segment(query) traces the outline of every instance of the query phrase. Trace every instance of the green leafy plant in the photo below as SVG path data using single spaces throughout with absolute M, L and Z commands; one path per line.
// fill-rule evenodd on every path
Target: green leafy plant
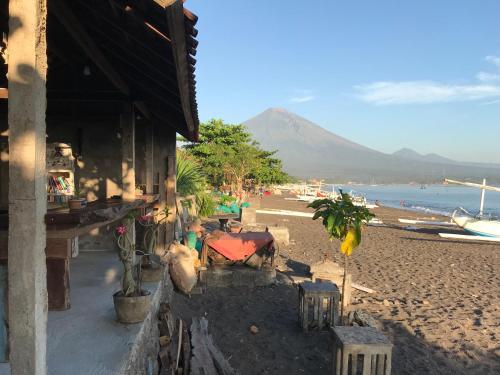
M 330 199 L 319 199 L 312 202 L 308 207 L 315 209 L 313 220 L 322 219 L 322 222 L 329 236 L 330 240 L 337 239 L 341 241 L 340 249 L 344 256 L 344 271 L 342 287 L 342 296 L 344 299 L 345 293 L 345 285 L 348 268 L 348 258 L 352 253 L 353 249 L 357 247 L 361 242 L 361 238 L 362 226 L 375 216 L 366 207 L 355 205 L 352 200 L 349 194 L 340 191 L 340 197 L 334 200 Z M 341 319 L 344 320 L 344 304 L 342 304 L 341 311 Z
M 215 201 L 209 193 L 206 193 L 207 184 L 204 172 L 200 164 L 195 157 L 182 150 L 177 150 L 177 192 L 183 196 L 194 195 L 196 199 L 196 203 L 199 216 L 204 217 L 211 216 L 215 211 Z
M 176 160 L 176 166 L 177 170 L 176 174 L 177 188 L 177 192 L 184 196 L 195 194 L 203 189 L 206 184 L 204 176 L 199 164 L 196 159 L 185 152 L 178 150 Z
M 208 217 L 214 214 L 215 212 L 216 204 L 214 200 L 210 194 L 203 192 L 199 193 L 201 194 L 196 195 L 196 203 L 198 207 L 198 215 L 201 217 Z
M 232 204 L 232 203 L 237 201 L 237 198 L 232 196 L 226 195 L 221 195 L 220 200 L 220 204 L 223 205 L 228 205 L 228 206 Z

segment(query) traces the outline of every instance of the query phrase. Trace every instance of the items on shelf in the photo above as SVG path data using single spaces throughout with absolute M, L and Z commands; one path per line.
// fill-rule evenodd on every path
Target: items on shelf
M 47 200 L 49 203 L 60 204 L 65 204 L 70 199 L 76 195 L 76 191 L 74 181 L 74 159 L 70 145 L 63 143 L 51 143 L 47 145 L 46 157 L 47 173 Z

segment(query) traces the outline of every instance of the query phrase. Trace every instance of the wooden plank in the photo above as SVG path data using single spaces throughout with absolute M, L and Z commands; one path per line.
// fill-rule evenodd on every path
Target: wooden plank
M 183 375 L 188 375 L 190 374 L 190 370 L 191 348 L 191 344 L 188 330 L 186 324 L 184 324 L 183 327 L 183 338 L 182 342 L 183 356 Z
M 219 374 L 224 375 L 230 375 L 235 374 L 235 372 L 218 348 L 214 344 L 212 336 L 208 334 L 208 320 L 205 318 L 201 318 L 200 322 L 202 333 L 206 341 L 208 349 L 213 359 L 216 368 Z
M 46 244 L 46 254 L 47 258 L 63 259 L 67 259 L 71 258 L 71 254 L 72 246 L 71 239 L 62 238 L 47 238 Z
M 216 369 L 206 342 L 206 338 L 204 336 L 201 325 L 201 319 L 197 318 L 193 318 L 191 326 L 191 333 L 192 355 L 190 366 L 192 375 L 218 375 L 217 369 Z
M 351 286 L 356 289 L 364 292 L 372 294 L 377 292 L 376 291 L 367 287 L 365 287 L 361 285 L 355 283 L 351 283 Z

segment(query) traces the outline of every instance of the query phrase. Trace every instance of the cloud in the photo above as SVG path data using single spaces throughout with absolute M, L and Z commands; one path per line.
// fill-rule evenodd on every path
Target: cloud
M 471 101 L 489 98 L 500 97 L 500 86 L 484 84 L 461 85 L 451 84 L 445 84 L 433 81 L 404 81 L 400 82 L 383 81 L 357 86 L 355 88 L 359 93 L 359 98 L 366 102 L 378 105 L 405 104 L 423 104 L 443 102 L 462 101 Z
M 500 68 L 500 57 L 494 56 L 486 56 L 484 60 L 495 65 Z
M 480 103 L 480 105 L 485 105 L 500 104 L 500 99 L 491 101 L 488 102 Z
M 290 98 L 290 101 L 296 103 L 303 103 L 312 101 L 316 99 L 315 96 L 311 95 L 305 95 L 307 96 L 294 97 Z
M 498 70 L 494 73 L 482 71 L 478 72 L 475 77 L 478 82 L 469 84 L 460 84 L 446 83 L 429 80 L 409 81 L 378 81 L 366 84 L 353 86 L 358 93 L 358 98 L 368 103 L 379 105 L 408 104 L 422 104 L 452 102 L 475 101 L 485 99 L 494 99 L 500 97 L 500 73 Z M 486 56 L 484 60 L 500 68 L 500 57 L 494 56 Z M 483 104 L 490 104 L 497 103 L 497 99 Z
M 500 80 L 500 74 L 496 74 L 480 71 L 476 76 L 477 79 L 483 82 L 497 81 Z

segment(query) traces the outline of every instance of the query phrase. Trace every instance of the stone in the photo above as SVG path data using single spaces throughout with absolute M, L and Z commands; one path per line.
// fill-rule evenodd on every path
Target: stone
M 279 246 L 285 246 L 283 247 L 289 246 L 290 243 L 289 232 L 288 228 L 284 226 L 280 226 L 276 225 L 277 226 L 269 226 L 265 229 L 273 235 L 275 241 L 278 245 Z
M 385 298 L 382 302 L 383 305 L 387 307 L 391 306 L 390 305 L 390 302 L 386 299 Z
M 241 216 L 240 220 L 242 225 L 252 225 L 256 224 L 256 208 L 252 207 L 244 207 L 242 208 L 241 209 Z
M 260 331 L 259 330 L 257 326 L 253 325 L 250 328 L 250 332 L 255 335 L 256 334 Z

